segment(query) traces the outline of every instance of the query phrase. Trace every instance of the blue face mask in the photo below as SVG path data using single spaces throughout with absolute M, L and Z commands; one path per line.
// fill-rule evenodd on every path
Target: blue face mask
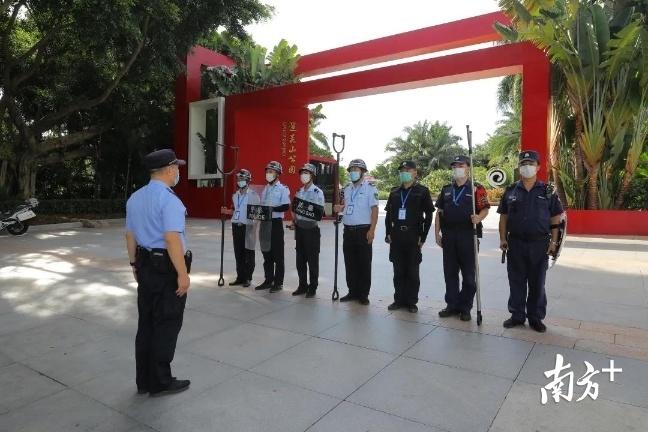
M 351 181 L 354 182 L 358 181 L 361 177 L 361 172 L 357 171 L 351 171 L 349 174 Z
M 404 171 L 399 173 L 399 176 L 401 183 L 408 183 L 412 181 L 412 174 L 409 172 Z
M 174 187 L 178 184 L 180 179 L 180 175 L 179 170 L 175 177 L 174 182 L 172 187 Z
M 241 188 L 241 189 L 246 187 L 247 186 L 247 182 L 245 180 L 241 180 L 237 182 L 238 187 Z

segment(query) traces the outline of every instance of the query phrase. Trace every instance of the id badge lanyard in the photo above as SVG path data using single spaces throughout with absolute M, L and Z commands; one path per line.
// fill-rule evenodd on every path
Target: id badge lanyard
M 233 219 L 240 222 L 240 217 L 241 203 L 244 201 L 245 197 L 246 196 L 242 195 L 239 191 L 239 194 L 237 198 L 237 204 L 235 213 Z
M 352 187 L 352 189 L 350 203 L 346 208 L 346 213 L 347 215 L 351 215 L 353 214 L 355 199 L 357 195 L 363 186 L 363 184 L 362 184 L 356 189 Z
M 465 191 L 466 187 L 466 185 L 464 185 L 460 190 L 458 194 L 457 195 L 456 190 L 453 185 L 452 192 L 452 200 L 455 207 L 459 206 L 459 201 L 461 198 L 461 197 Z
M 401 220 L 405 220 L 406 218 L 406 203 L 411 192 L 412 188 L 410 187 L 405 196 L 404 198 L 402 189 L 400 192 L 401 203 L 401 207 L 399 209 L 398 219 Z

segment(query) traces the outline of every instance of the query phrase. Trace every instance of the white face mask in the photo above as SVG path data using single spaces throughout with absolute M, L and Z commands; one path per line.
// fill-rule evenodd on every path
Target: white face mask
M 300 175 L 300 179 L 302 183 L 303 184 L 308 184 L 311 180 L 311 174 L 307 173 L 303 173 Z
M 453 168 L 453 178 L 456 179 L 461 179 L 466 177 L 466 168 L 462 167 L 457 167 Z
M 265 176 L 266 180 L 268 183 L 272 183 L 276 178 L 276 175 L 273 173 L 266 173 Z
M 246 187 L 247 186 L 247 182 L 244 180 L 239 180 L 237 183 L 238 187 L 242 189 Z
M 179 168 L 178 170 L 174 178 L 174 179 L 173 183 L 171 187 L 175 187 L 179 183 L 180 177 Z
M 527 178 L 531 178 L 535 176 L 537 172 L 537 166 L 533 165 L 522 165 L 519 170 L 522 177 Z

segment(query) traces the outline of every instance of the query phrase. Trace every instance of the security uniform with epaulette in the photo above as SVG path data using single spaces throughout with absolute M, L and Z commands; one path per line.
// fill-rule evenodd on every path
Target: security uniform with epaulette
M 164 170 L 168 167 L 184 165 L 185 161 L 177 159 L 172 150 L 166 149 L 148 154 L 143 161 L 145 167 L 152 173 L 150 182 L 132 194 L 126 205 L 126 225 L 129 256 L 135 248 L 135 262 L 131 262 L 138 282 L 138 326 L 136 338 L 136 381 L 139 394 L 149 392 L 153 396 L 185 390 L 189 385 L 189 380 L 178 380 L 172 377 L 170 364 L 173 360 L 178 336 L 182 323 L 187 294 L 178 294 L 178 281 L 180 270 L 176 269 L 170 257 L 166 236 L 169 232 L 179 234 L 184 254 L 184 272 L 190 273 L 191 253 L 187 248 L 185 232 L 185 206 L 170 188 L 179 182 L 179 170 L 174 179 L 167 182 L 169 173 Z
M 387 309 L 394 310 L 404 307 L 413 313 L 417 311 L 418 295 L 420 284 L 419 266 L 422 260 L 422 246 L 425 242 L 432 223 L 432 215 L 435 210 L 429 189 L 416 181 L 416 164 L 412 161 L 403 161 L 400 166 L 400 178 L 402 185 L 393 189 L 390 193 L 385 209 L 386 242 L 390 244 L 389 258 L 393 265 L 394 302 Z
M 559 218 L 563 211 L 563 207 L 552 185 L 537 180 L 536 175 L 539 156 L 536 151 L 522 151 L 519 156 L 521 174 L 524 179 L 516 182 L 507 188 L 501 200 L 498 211 L 503 219 L 500 224 L 500 236 L 501 246 L 507 253 L 507 267 L 510 290 L 508 308 L 512 315 L 510 319 L 504 322 L 505 328 L 523 324 L 528 317 L 530 326 L 541 333 L 547 328 L 541 321 L 545 318 L 547 301 L 545 290 L 545 282 L 548 265 L 548 252 L 556 245 L 557 226 L 553 226 L 552 219 Z M 525 188 L 524 180 L 529 184 Z M 528 169 L 524 166 L 534 167 Z
M 476 290 L 476 270 L 473 231 L 473 197 L 470 188 L 471 184 L 467 168 L 470 164 L 470 159 L 462 154 L 454 158 L 450 165 L 453 170 L 454 182 L 443 186 L 435 205 L 439 210 L 436 227 L 437 235 L 441 234 L 441 245 L 443 253 L 443 263 L 446 292 L 445 296 L 446 308 L 439 312 L 439 316 L 443 318 L 458 314 L 461 320 L 468 321 L 472 318 L 470 314 Z M 490 207 L 485 188 L 481 185 L 475 182 L 475 212 L 481 219 L 485 218 Z M 482 226 L 481 221 L 477 225 L 478 238 L 482 236 Z M 462 277 L 461 290 L 459 288 L 459 271 Z
M 299 284 L 297 289 L 292 295 L 297 295 L 306 294 L 307 298 L 314 297 L 318 286 L 319 268 L 320 241 L 321 237 L 318 221 L 295 213 L 295 219 L 294 223 L 295 229 L 296 251 L 296 266 L 298 274 Z M 296 193 L 296 197 L 302 200 L 313 204 L 323 208 L 325 201 L 323 191 L 313 183 L 316 173 L 316 169 L 313 164 L 307 163 L 299 171 L 301 181 L 303 185 Z M 307 277 L 307 272 L 310 279 L 310 284 Z

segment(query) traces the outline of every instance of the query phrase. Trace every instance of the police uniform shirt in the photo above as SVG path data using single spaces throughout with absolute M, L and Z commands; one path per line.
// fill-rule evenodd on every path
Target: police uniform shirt
M 432 214 L 435 211 L 430 192 L 428 188 L 418 183 L 414 183 L 410 188 L 398 187 L 391 190 L 385 209 L 386 211 L 386 235 L 391 235 L 393 230 L 399 230 L 401 226 L 406 226 L 410 229 L 416 229 L 422 242 L 425 242 L 432 223 Z
M 436 206 L 442 213 L 443 218 L 442 229 L 445 228 L 468 228 L 472 229 L 472 224 L 471 215 L 473 214 L 472 195 L 470 191 L 470 180 L 460 187 L 454 182 L 443 187 L 436 202 Z M 490 208 L 486 191 L 482 185 L 475 183 L 475 208 L 477 214 L 486 208 Z
M 157 180 L 151 180 L 147 185 L 134 192 L 127 202 L 126 209 L 126 229 L 134 234 L 137 244 L 149 250 L 155 248 L 166 249 L 165 232 L 176 232 L 180 233 L 184 250 L 186 251 L 187 247 L 185 232 L 185 223 L 186 209 L 178 197 L 164 182 Z
M 287 204 L 288 205 L 290 204 L 289 191 L 288 187 L 282 184 L 278 180 L 272 185 L 266 185 L 263 191 L 262 200 L 263 198 L 262 205 L 266 206 L 275 207 Z M 276 212 L 272 211 L 272 218 L 278 218 L 283 219 L 284 216 L 284 212 Z
M 317 204 L 323 207 L 325 203 L 324 194 L 322 190 L 314 184 L 311 184 L 307 190 L 304 185 L 296 192 L 296 197 L 305 201 Z M 317 224 L 317 221 L 312 220 L 300 215 L 296 214 L 295 216 L 297 221 L 304 222 L 308 225 L 309 224 Z
M 555 192 L 547 198 L 547 185 L 541 181 L 537 181 L 531 190 L 527 191 L 520 180 L 507 188 L 500 202 L 497 212 L 508 216 L 507 223 L 507 231 L 513 235 L 528 236 L 534 236 L 549 235 L 551 222 L 550 221 L 551 217 L 562 214 L 563 208 L 558 196 Z
M 359 225 L 371 225 L 371 213 L 373 208 L 379 205 L 377 189 L 366 180 L 356 187 L 351 183 L 344 188 L 344 208 L 342 221 L 344 225 L 352 226 Z
M 249 224 L 253 223 L 253 220 L 247 218 L 247 204 L 258 204 L 260 200 L 256 192 L 248 187 L 245 193 L 241 193 L 240 189 L 235 192 L 232 197 L 234 211 L 231 220 L 231 224 Z

